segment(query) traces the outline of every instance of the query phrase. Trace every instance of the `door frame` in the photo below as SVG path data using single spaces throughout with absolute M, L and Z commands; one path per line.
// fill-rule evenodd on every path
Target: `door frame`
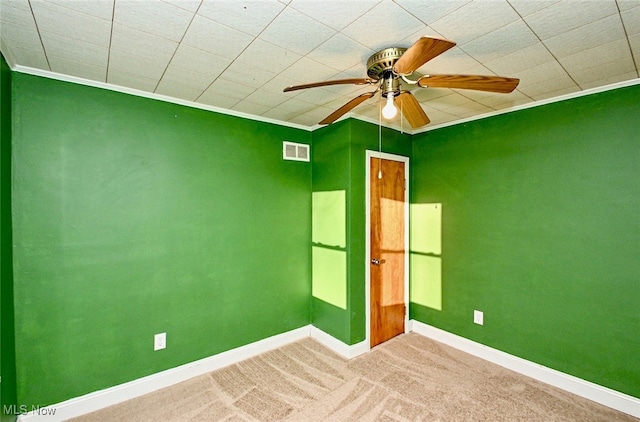
M 366 150 L 366 163 L 365 192 L 366 197 L 365 242 L 366 255 L 365 264 L 365 305 L 366 327 L 365 339 L 367 347 L 370 349 L 371 325 L 371 306 L 370 302 L 371 296 L 370 290 L 371 290 L 370 258 L 371 250 L 371 221 L 370 174 L 371 160 L 379 158 L 392 161 L 403 162 L 405 165 L 405 184 L 404 218 L 405 220 L 404 229 L 404 244 L 405 248 L 404 271 L 404 302 L 406 309 L 404 324 L 404 333 L 409 332 L 409 223 L 409 157 L 369 150 Z

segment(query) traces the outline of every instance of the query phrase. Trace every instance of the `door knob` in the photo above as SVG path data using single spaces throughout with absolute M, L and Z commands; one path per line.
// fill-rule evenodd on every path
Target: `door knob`
M 371 261 L 372 264 L 374 265 L 378 265 L 382 264 L 386 262 L 386 260 L 382 259 L 383 260 L 376 259 L 378 258 L 373 258 Z

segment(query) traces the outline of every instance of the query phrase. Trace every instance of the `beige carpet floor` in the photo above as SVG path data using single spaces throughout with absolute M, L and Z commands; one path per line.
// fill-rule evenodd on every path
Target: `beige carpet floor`
M 242 362 L 153 393 L 74 419 L 75 422 L 112 421 L 582 421 L 639 421 L 633 417 L 536 381 L 414 333 L 399 336 L 354 359 L 345 360 L 311 339 L 304 339 Z

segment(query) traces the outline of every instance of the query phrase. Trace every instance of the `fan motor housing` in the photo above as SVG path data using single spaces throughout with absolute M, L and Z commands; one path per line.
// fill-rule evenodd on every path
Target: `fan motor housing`
M 390 73 L 394 65 L 397 61 L 407 49 L 399 47 L 390 47 L 373 54 L 367 61 L 367 73 L 370 78 L 378 80 L 384 78 L 386 73 Z

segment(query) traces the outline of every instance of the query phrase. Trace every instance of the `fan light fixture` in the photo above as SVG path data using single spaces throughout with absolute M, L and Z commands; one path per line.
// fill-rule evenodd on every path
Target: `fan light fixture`
M 382 114 L 385 119 L 391 119 L 395 117 L 397 113 L 397 109 L 394 104 L 394 96 L 392 92 L 389 92 L 386 99 L 386 104 L 383 108 L 382 110 Z
M 352 99 L 318 123 L 324 125 L 332 123 L 365 101 L 372 98 L 379 92 L 387 101 L 381 112 L 385 119 L 396 117 L 397 111 L 393 101 L 397 100 L 401 113 L 413 129 L 422 127 L 430 122 L 420 103 L 409 89 L 403 88 L 403 84 L 420 88 L 438 88 L 465 89 L 501 93 L 510 93 L 519 85 L 519 79 L 495 76 L 446 74 L 437 75 L 427 74 L 415 80 L 407 79 L 424 64 L 455 46 L 455 42 L 440 38 L 422 37 L 408 48 L 398 47 L 387 48 L 373 54 L 367 61 L 367 78 L 355 78 L 324 81 L 286 87 L 283 92 L 288 92 L 303 89 L 342 84 L 359 85 L 377 85 L 374 91 L 363 93 Z

